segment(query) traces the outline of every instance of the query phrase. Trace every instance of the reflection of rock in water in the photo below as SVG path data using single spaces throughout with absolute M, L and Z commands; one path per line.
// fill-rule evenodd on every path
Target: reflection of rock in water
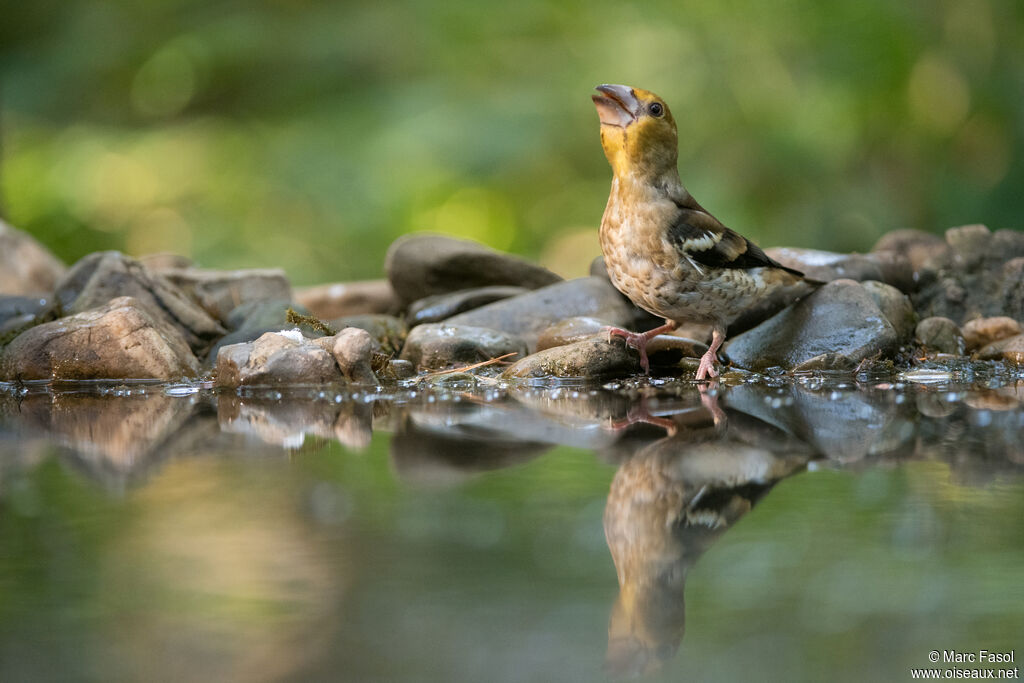
M 155 453 L 176 436 L 193 411 L 192 400 L 148 392 L 134 395 L 102 395 L 81 393 L 55 394 L 30 394 L 21 399 L 18 406 L 18 430 L 28 434 L 40 434 L 50 441 L 70 449 L 64 456 L 92 478 L 119 489 L 130 480 L 139 476 L 153 463 Z
M 244 459 L 178 459 L 131 497 L 132 513 L 105 549 L 97 577 L 101 607 L 110 610 L 100 648 L 106 678 L 117 680 L 271 681 L 301 678 L 302 667 L 321 658 L 336 634 L 338 606 L 350 581 L 345 538 L 333 527 L 330 545 L 294 501 L 303 494 L 302 484 L 281 475 L 275 467 L 252 469 Z
M 398 425 L 390 443 L 392 464 L 397 475 L 402 479 L 422 484 L 444 484 L 458 482 L 478 472 L 503 468 L 526 462 L 551 448 L 548 444 L 516 439 L 506 434 L 475 425 L 463 429 L 456 423 L 445 426 L 430 427 L 421 423 L 414 412 Z
M 715 428 L 707 411 L 677 416 L 678 433 L 645 446 L 621 465 L 611 485 L 604 516 L 606 537 L 616 569 L 620 592 L 610 616 L 606 667 L 617 676 L 635 676 L 655 671 L 676 653 L 683 636 L 685 622 L 684 595 L 685 577 L 695 561 L 778 481 L 804 465 L 812 455 L 807 446 L 778 429 L 742 413 L 727 410 L 727 423 Z M 694 417 L 707 419 L 703 425 Z
M 329 400 L 316 400 L 300 397 L 273 398 L 245 397 L 225 393 L 218 398 L 218 417 L 223 431 L 253 436 L 268 444 L 294 449 L 302 446 L 307 435 L 338 440 L 342 445 L 358 450 L 368 446 L 372 437 L 373 403 L 349 399 L 340 403 Z

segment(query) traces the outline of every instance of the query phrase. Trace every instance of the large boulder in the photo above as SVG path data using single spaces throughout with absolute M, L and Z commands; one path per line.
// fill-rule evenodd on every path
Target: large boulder
M 561 281 L 561 277 L 542 267 L 519 257 L 499 252 L 478 243 L 434 234 L 413 234 L 401 238 L 392 244 L 388 251 L 385 266 L 391 284 L 400 300 L 406 304 L 424 297 L 463 289 L 495 285 L 512 285 L 533 289 Z
M 97 308 L 33 327 L 22 333 L 6 347 L 0 360 L 0 380 L 21 380 L 158 379 L 165 380 L 196 376 L 199 372 L 199 364 L 180 331 L 159 317 L 152 315 L 148 307 L 132 297 L 118 297 Z
M 465 325 L 491 328 L 517 335 L 526 341 L 531 351 L 535 349 L 540 333 L 555 323 L 570 317 L 585 316 L 601 319 L 614 326 L 627 327 L 634 321 L 634 307 L 620 295 L 610 282 L 599 277 L 590 276 L 562 282 L 538 289 L 522 295 L 502 300 L 450 318 L 446 322 L 452 325 Z
M 279 269 L 216 270 L 189 267 L 160 269 L 159 273 L 198 303 L 207 312 L 221 321 L 225 321 L 230 313 L 239 305 L 266 300 L 291 300 L 292 292 L 290 283 L 284 271 Z
M 116 297 L 132 296 L 151 316 L 177 328 L 195 353 L 202 355 L 212 342 L 227 332 L 220 324 L 164 277 L 148 270 L 138 261 L 116 251 L 92 253 L 77 262 L 57 286 L 56 297 L 64 312 L 77 313 L 102 306 Z
M 14 228 L 0 219 L 0 293 L 15 295 L 45 295 L 52 292 L 57 282 L 65 274 L 66 266 L 36 240 L 26 233 Z
M 899 339 L 896 329 L 883 313 L 870 293 L 859 283 L 849 280 L 836 280 L 824 286 L 792 307 L 754 328 L 732 339 L 725 347 L 725 352 L 734 364 L 744 368 L 758 370 L 780 366 L 790 370 L 851 368 L 863 359 L 895 349 Z

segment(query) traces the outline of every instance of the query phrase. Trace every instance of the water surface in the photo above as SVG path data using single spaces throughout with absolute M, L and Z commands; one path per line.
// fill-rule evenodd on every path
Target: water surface
M 901 383 L 812 379 L 741 384 L 702 394 L 688 382 L 623 382 L 603 386 L 503 387 L 455 379 L 430 389 L 303 390 L 220 394 L 188 385 L 0 388 L 0 680 L 451 681 L 737 680 L 909 680 L 911 667 L 927 667 L 930 650 L 1021 651 L 1024 628 L 1024 383 L 1014 376 L 959 383 L 946 374 Z

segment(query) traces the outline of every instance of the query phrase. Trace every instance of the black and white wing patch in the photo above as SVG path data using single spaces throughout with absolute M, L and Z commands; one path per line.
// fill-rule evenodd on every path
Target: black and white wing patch
M 739 234 L 723 225 L 711 215 L 703 211 L 683 208 L 668 229 L 668 238 L 672 245 L 702 274 L 706 268 L 724 268 L 747 269 L 762 267 L 779 268 L 798 276 L 803 276 L 801 272 L 781 265 L 766 255 L 758 246 Z

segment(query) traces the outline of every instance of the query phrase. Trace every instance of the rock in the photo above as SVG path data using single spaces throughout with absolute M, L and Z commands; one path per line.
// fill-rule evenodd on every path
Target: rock
M 287 310 L 291 308 L 300 315 L 311 315 L 309 310 L 298 304 L 294 304 L 286 299 L 269 299 L 246 302 L 233 309 L 225 319 L 228 329 L 232 331 L 265 327 L 277 326 L 281 329 L 295 326 L 292 322 L 288 321 Z
M 854 364 L 868 357 L 895 349 L 899 336 L 866 289 L 857 282 L 841 279 L 829 283 L 795 305 L 751 330 L 732 339 L 725 347 L 725 353 L 738 366 L 753 370 L 761 370 L 776 366 L 792 369 L 819 356 L 834 354 L 846 360 L 840 361 L 833 356 L 821 360 L 831 367 L 837 363 Z
M 996 306 L 997 310 L 1001 311 L 1019 320 L 1024 320 L 1024 257 L 1018 257 L 1007 261 L 1002 268 L 1001 277 L 1001 284 L 996 295 L 999 300 Z
M 193 352 L 201 356 L 214 340 L 226 333 L 221 325 L 165 278 L 148 270 L 136 260 L 114 251 L 93 253 L 79 260 L 57 286 L 56 297 L 65 312 L 76 313 L 102 306 L 116 297 L 127 296 L 135 298 L 140 306 L 145 307 L 151 316 L 177 328 L 182 333 Z
M 558 282 L 563 278 L 542 267 L 518 257 L 493 250 L 479 243 L 432 234 L 413 234 L 401 238 L 392 244 L 388 251 L 385 265 L 388 277 L 399 299 L 406 304 L 428 296 L 465 289 L 495 285 L 511 285 L 533 289 Z
M 37 322 L 37 315 L 29 313 L 9 317 L 0 322 L 0 348 L 19 334 L 32 326 Z
M 531 291 L 523 287 L 509 286 L 490 286 L 456 291 L 451 293 L 434 295 L 416 301 L 409 306 L 407 318 L 412 326 L 424 323 L 438 322 L 459 314 L 490 303 L 522 294 Z
M 308 310 L 301 306 L 282 300 L 269 300 L 265 301 L 253 301 L 240 305 L 229 314 L 226 321 L 231 332 L 218 340 L 210 350 L 207 357 L 207 364 L 215 363 L 220 348 L 234 344 L 254 341 L 266 333 L 298 329 L 304 337 L 311 339 L 325 336 L 325 333 L 306 324 L 295 324 L 287 320 L 287 309 L 291 308 L 301 315 L 309 315 Z
M 540 351 L 581 341 L 595 336 L 608 326 L 607 322 L 595 318 L 583 316 L 576 316 L 559 321 L 540 332 L 536 346 L 538 352 Z
M 215 375 L 217 386 L 229 387 L 265 385 L 272 386 L 303 384 L 313 384 L 320 385 L 343 381 L 343 376 L 332 353 L 295 332 L 276 333 L 268 332 L 254 341 L 222 347 L 217 355 Z
M 839 279 L 850 279 L 858 281 L 875 280 L 889 284 L 905 292 L 911 291 L 915 287 L 911 264 L 907 257 L 902 254 L 890 251 L 879 251 L 866 254 L 845 254 L 818 250 L 782 247 L 765 249 L 766 254 L 785 266 L 799 270 L 809 278 L 820 281 L 829 282 Z
M 346 316 L 370 314 L 385 314 L 398 311 L 399 303 L 389 281 L 385 279 L 333 283 L 301 288 L 295 291 L 295 300 L 307 308 L 317 317 L 324 320 Z
M 900 343 L 906 342 L 910 340 L 914 332 L 917 320 L 910 298 L 894 287 L 878 281 L 869 280 L 861 283 L 863 287 L 873 299 L 897 333 Z
M 193 267 L 195 264 L 191 258 L 170 252 L 159 252 L 138 257 L 139 262 L 151 271 L 161 271 L 171 269 L 187 269 Z
M 698 359 L 708 350 L 708 345 L 702 342 L 673 333 L 658 335 L 651 340 L 647 347 L 647 351 L 651 365 L 664 367 L 678 365 L 683 358 Z
M 0 378 L 9 380 L 168 379 L 197 376 L 200 366 L 179 329 L 151 314 L 148 308 L 132 297 L 118 297 L 98 308 L 36 326 L 22 333 L 7 346 L 0 362 Z
M 992 237 L 990 230 L 986 226 L 979 224 L 975 224 L 948 229 L 945 234 L 946 241 L 950 248 L 954 263 L 969 267 L 978 265 L 986 256 Z
M 601 379 L 609 377 L 632 375 L 640 371 L 639 356 L 636 351 L 627 346 L 620 336 L 609 341 L 601 336 L 566 345 L 554 347 L 533 354 L 515 363 L 501 375 L 506 379 L 547 377 Z
M 977 352 L 978 359 L 983 360 L 1003 360 L 1016 365 L 1024 364 L 1024 334 L 1017 334 L 1019 335 L 997 341 L 987 345 Z
M 914 305 L 921 316 L 947 316 L 959 325 L 978 317 L 1006 316 L 1024 321 L 1024 232 L 1005 230 L 990 232 L 985 226 L 974 225 L 951 229 L 946 232 L 947 258 L 936 263 L 931 271 L 922 274 L 922 287 L 913 296 Z
M 882 236 L 872 248 L 871 252 L 893 252 L 904 255 L 907 259 L 917 281 L 922 270 L 944 259 L 949 249 L 945 241 L 940 237 L 934 234 L 918 230 L 905 229 L 892 231 Z
M 964 355 L 966 344 L 959 327 L 952 320 L 942 317 L 932 316 L 919 322 L 915 330 L 915 339 L 917 343 L 929 350 L 933 350 L 942 353 L 956 355 Z
M 292 297 L 291 286 L 283 270 L 277 269 L 216 270 L 195 268 L 173 269 L 162 269 L 160 273 L 194 300 L 206 311 L 221 321 L 225 321 L 233 309 L 245 303 L 270 299 L 290 301 Z
M 493 303 L 448 319 L 447 324 L 487 327 L 519 336 L 525 340 L 530 349 L 535 349 L 541 332 L 555 323 L 569 317 L 586 316 L 608 321 L 612 326 L 629 327 L 634 318 L 634 307 L 620 295 L 610 282 L 591 276 L 557 283 L 522 295 Z
M 413 363 L 418 370 L 435 370 L 463 364 L 472 364 L 514 352 L 513 360 L 527 356 L 527 347 L 523 340 L 513 335 L 495 329 L 446 323 L 431 323 L 417 326 L 410 332 L 400 357 Z
M 410 379 L 416 375 L 416 371 L 415 367 L 410 361 L 399 359 L 393 359 L 388 362 L 388 366 L 390 373 L 398 380 Z
M 0 220 L 0 293 L 16 295 L 45 295 L 53 291 L 57 283 L 66 271 L 66 267 L 34 238 Z
M 334 330 L 341 330 L 348 327 L 363 329 L 369 333 L 379 345 L 382 353 L 393 356 L 397 355 L 402 349 L 409 331 L 406 323 L 402 320 L 393 316 L 380 314 L 365 314 L 367 315 L 347 316 L 329 321 Z
M 323 337 L 316 339 L 313 343 L 332 353 L 342 373 L 349 381 L 362 384 L 378 384 L 378 380 L 372 369 L 372 355 L 381 348 L 366 330 L 351 327 L 341 331 L 332 337 Z
M 973 351 L 990 344 L 1021 334 L 1022 330 L 1020 323 L 1011 318 L 1003 316 L 984 318 L 978 318 L 967 322 L 963 325 L 962 332 L 968 351 Z
M 36 296 L 32 297 L 28 296 L 16 296 L 0 295 L 0 325 L 12 318 L 28 315 L 34 316 L 40 313 L 50 305 L 50 301 L 47 297 Z

